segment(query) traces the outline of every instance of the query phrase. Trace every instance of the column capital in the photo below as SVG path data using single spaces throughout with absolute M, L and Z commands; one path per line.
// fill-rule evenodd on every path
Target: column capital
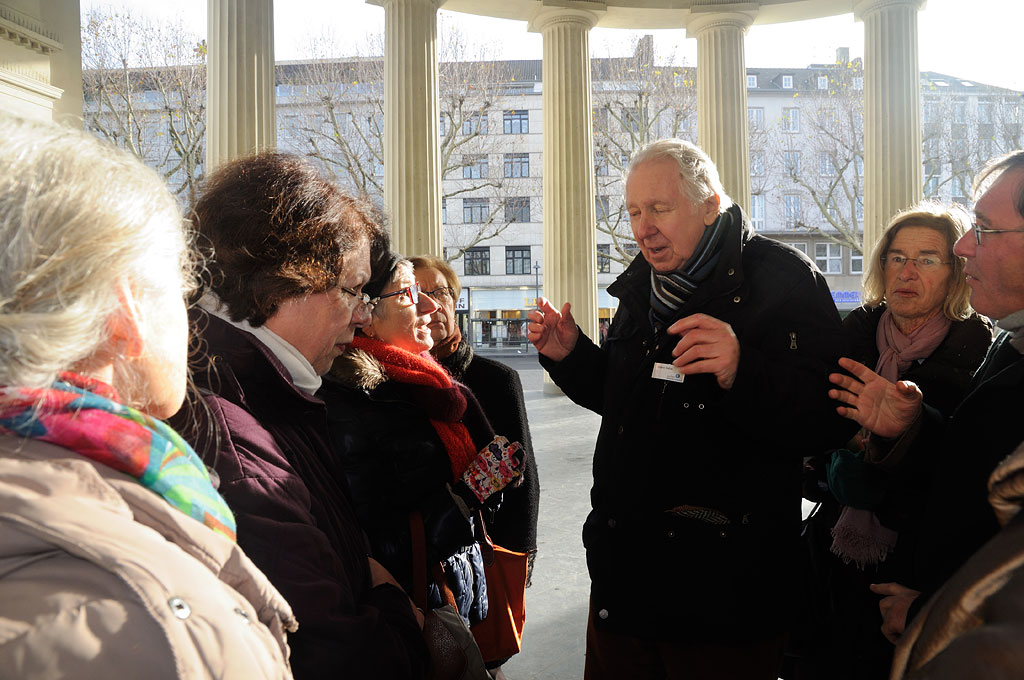
M 439 9 L 444 0 L 365 0 L 366 4 L 377 6 L 384 8 L 396 2 L 403 2 L 407 4 L 421 4 L 429 6 L 435 11 Z
M 854 20 L 862 21 L 868 16 L 877 12 L 895 8 L 911 8 L 918 11 L 923 10 L 928 0 L 859 0 L 853 4 Z
M 709 29 L 729 27 L 738 29 L 745 33 L 752 24 L 760 8 L 757 3 L 729 3 L 718 5 L 706 5 L 692 8 L 690 16 L 686 24 L 686 38 L 697 38 L 700 34 Z
M 569 23 L 581 26 L 586 30 L 593 28 L 607 11 L 605 3 L 601 2 L 592 2 L 585 0 L 544 0 L 541 7 L 529 22 L 527 28 L 528 32 L 541 33 L 552 25 Z

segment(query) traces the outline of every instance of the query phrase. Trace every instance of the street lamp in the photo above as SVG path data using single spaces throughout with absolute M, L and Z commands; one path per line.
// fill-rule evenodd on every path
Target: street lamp
M 539 262 L 535 261 L 533 267 L 535 274 L 535 306 L 539 304 L 538 300 L 540 296 L 539 289 L 539 273 L 541 266 Z

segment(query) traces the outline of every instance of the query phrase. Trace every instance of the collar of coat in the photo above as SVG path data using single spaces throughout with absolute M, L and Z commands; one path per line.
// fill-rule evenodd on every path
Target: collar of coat
M 334 382 L 353 389 L 370 391 L 391 380 L 382 363 L 365 350 L 351 347 L 343 354 L 335 359 L 329 372 L 325 377 Z

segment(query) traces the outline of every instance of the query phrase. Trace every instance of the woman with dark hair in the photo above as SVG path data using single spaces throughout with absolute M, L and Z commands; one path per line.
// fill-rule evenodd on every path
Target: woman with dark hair
M 487 615 L 487 594 L 480 549 L 475 539 L 472 514 L 487 503 L 497 501 L 503 488 L 520 476 L 521 446 L 495 434 L 470 390 L 450 378 L 428 353 L 432 343 L 429 323 L 438 306 L 418 289 L 410 262 L 394 256 L 384 259 L 363 291 L 376 296 L 371 321 L 359 330 L 350 350 L 336 360 L 319 395 L 325 400 L 336 445 L 336 475 L 347 484 L 376 556 L 412 594 L 415 555 L 410 532 L 410 520 L 424 523 L 426 567 L 440 561 L 460 614 L 472 625 Z M 431 586 L 428 604 L 432 608 L 444 605 L 440 590 Z
M 195 261 L 180 210 L 160 177 L 131 155 L 102 144 L 86 132 L 0 116 L 0 678 L 290 678 L 285 632 L 296 628 L 290 607 L 235 543 L 236 520 L 195 451 L 161 420 L 180 409 L 186 388 L 188 331 L 184 298 L 193 286 Z
M 219 440 L 197 437 L 208 449 L 220 479 L 220 490 L 238 517 L 239 542 L 291 604 L 302 626 L 290 638 L 292 667 L 298 678 L 372 677 L 411 678 L 425 675 L 428 654 L 421 633 L 422 617 L 386 569 L 371 557 L 345 486 L 334 481 L 328 467 L 333 455 L 325 405 L 315 394 L 332 362 L 350 345 L 355 329 L 369 320 L 369 298 L 361 291 L 370 274 L 370 248 L 387 242 L 386 234 L 365 207 L 323 178 L 311 164 L 295 156 L 267 153 L 226 163 L 211 176 L 195 210 L 200 246 L 208 257 L 198 309 L 192 314 L 192 323 L 213 363 L 195 376 L 209 409 L 192 409 L 201 419 L 206 412 L 220 431 Z

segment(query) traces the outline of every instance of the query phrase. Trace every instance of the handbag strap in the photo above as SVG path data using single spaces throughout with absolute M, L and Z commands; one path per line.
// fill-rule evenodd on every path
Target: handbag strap
M 427 560 L 424 522 L 420 511 L 415 510 L 409 513 L 409 522 L 412 547 L 413 597 L 414 604 L 422 610 L 427 611 Z M 447 583 L 441 563 L 435 562 L 431 567 L 431 576 L 446 603 L 457 607 L 454 595 Z

